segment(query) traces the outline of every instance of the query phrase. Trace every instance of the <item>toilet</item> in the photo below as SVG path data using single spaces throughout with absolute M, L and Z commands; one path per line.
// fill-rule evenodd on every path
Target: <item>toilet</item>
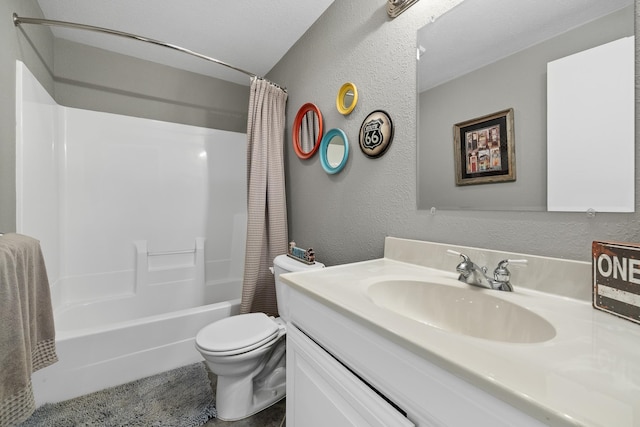
M 202 355 L 208 367 L 217 377 L 216 404 L 217 418 L 227 421 L 234 421 L 248 417 L 270 406 L 285 397 L 286 385 L 285 369 L 286 329 L 285 322 L 289 314 L 287 288 L 280 281 L 279 276 L 284 273 L 311 270 L 323 268 L 323 264 L 317 262 L 309 265 L 285 255 L 279 255 L 274 260 L 273 272 L 275 276 L 276 296 L 280 315 L 278 319 L 262 313 L 252 313 L 233 316 L 211 323 L 200 330 L 196 336 L 195 343 L 197 349 Z

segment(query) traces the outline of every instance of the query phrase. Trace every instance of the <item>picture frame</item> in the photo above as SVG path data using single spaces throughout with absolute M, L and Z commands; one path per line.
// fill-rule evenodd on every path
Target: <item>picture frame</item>
M 515 144 L 514 129 L 514 112 L 513 107 L 505 110 L 455 124 L 453 128 L 454 138 L 455 177 L 457 186 L 507 182 L 516 180 Z

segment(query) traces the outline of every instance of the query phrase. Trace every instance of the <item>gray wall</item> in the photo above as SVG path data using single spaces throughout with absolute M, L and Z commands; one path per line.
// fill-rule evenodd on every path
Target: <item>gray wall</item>
M 487 210 L 527 210 L 546 211 L 546 105 L 547 101 L 546 68 L 548 62 L 634 34 L 633 6 L 626 8 L 534 46 L 463 76 L 421 93 L 419 97 L 418 160 L 418 206 L 426 210 L 434 206 L 440 209 L 472 208 Z M 456 186 L 452 145 L 452 124 L 471 119 L 502 110 L 514 108 L 517 181 L 492 185 Z
M 3 95 L 0 99 L 0 232 L 16 231 L 15 156 L 15 59 L 22 59 L 38 79 L 59 104 L 66 106 L 240 132 L 246 132 L 249 91 L 249 77 L 246 86 L 236 84 L 83 45 L 60 39 L 54 39 L 49 28 L 36 25 L 14 26 L 11 18 L 13 11 L 25 17 L 43 17 L 36 0 L 1 0 L 0 5 L 0 38 L 3 42 L 0 52 L 0 90 Z
M 593 219 L 583 214 L 532 212 L 480 212 L 438 211 L 434 215 L 416 208 L 416 100 L 415 43 L 417 30 L 428 22 L 430 16 L 439 14 L 428 0 L 420 2 L 394 20 L 387 18 L 384 2 L 372 2 L 368 0 L 337 0 L 267 76 L 288 88 L 287 127 L 288 131 L 286 147 L 289 237 L 302 246 L 314 248 L 318 259 L 330 265 L 382 257 L 384 236 L 393 236 L 590 261 L 591 240 L 608 239 L 640 242 L 640 214 L 598 214 Z M 349 162 L 341 173 L 331 176 L 323 172 L 317 156 L 305 161 L 297 158 L 291 146 L 291 127 L 298 108 L 306 102 L 315 102 L 323 113 L 327 130 L 337 126 L 345 131 L 351 143 Z M 368 113 L 381 108 L 390 113 L 395 125 L 394 141 L 386 154 L 378 159 L 365 158 L 357 145 L 359 127 Z M 355 82 L 359 92 L 359 104 L 349 116 L 343 117 L 335 109 L 335 94 L 345 81 Z
M 15 202 L 16 198 L 15 191 L 15 157 L 16 153 L 15 144 L 16 133 L 15 94 L 16 60 L 21 60 L 27 65 L 49 93 L 53 96 L 53 81 L 52 77 L 53 61 L 53 38 L 49 28 L 40 27 L 31 32 L 29 38 L 24 37 L 22 31 L 14 26 L 11 16 L 14 12 L 21 16 L 42 17 L 42 13 L 35 0 L 1 0 L 0 5 L 0 40 L 2 40 L 0 51 L 0 206 L 0 232 L 15 231 L 16 215 Z
M 159 120 L 232 131 L 246 132 L 249 94 L 247 76 L 247 86 L 240 85 L 107 51 L 61 39 L 56 39 L 54 54 L 55 98 L 58 103 L 65 106 Z M 210 64 L 214 68 L 220 65 Z

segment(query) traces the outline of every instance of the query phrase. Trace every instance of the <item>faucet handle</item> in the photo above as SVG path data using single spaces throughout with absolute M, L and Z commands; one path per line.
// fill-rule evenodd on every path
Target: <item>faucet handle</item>
M 509 264 L 520 264 L 525 265 L 529 262 L 528 261 L 527 259 L 504 259 L 498 263 L 498 268 L 502 267 L 506 267 Z
M 456 267 L 456 271 L 461 274 L 465 278 L 469 276 L 473 270 L 473 263 L 468 256 L 462 253 L 449 249 L 446 251 L 450 254 L 457 255 L 461 257 L 461 261 Z
M 494 280 L 501 282 L 509 282 L 510 278 L 510 273 L 506 266 L 509 264 L 520 264 L 525 265 L 529 262 L 525 259 L 504 259 L 498 263 L 498 265 L 494 271 Z
M 454 255 L 460 256 L 462 260 L 461 263 L 469 263 L 470 261 L 470 259 L 466 254 L 449 249 L 448 248 L 447 253 Z
M 447 253 L 450 254 L 460 256 L 462 261 L 460 262 L 463 263 L 469 263 L 470 259 L 468 256 L 463 253 L 449 249 L 448 248 Z

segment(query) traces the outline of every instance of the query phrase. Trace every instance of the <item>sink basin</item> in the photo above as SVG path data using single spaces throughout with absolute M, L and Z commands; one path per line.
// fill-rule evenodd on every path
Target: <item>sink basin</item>
M 496 291 L 458 287 L 421 281 L 401 280 L 391 280 L 374 283 L 367 290 L 369 296 L 377 306 L 422 323 L 447 331 L 488 340 L 515 343 L 537 343 L 549 340 L 555 336 L 556 332 L 553 326 L 546 320 L 537 314 L 521 306 L 488 294 Z

